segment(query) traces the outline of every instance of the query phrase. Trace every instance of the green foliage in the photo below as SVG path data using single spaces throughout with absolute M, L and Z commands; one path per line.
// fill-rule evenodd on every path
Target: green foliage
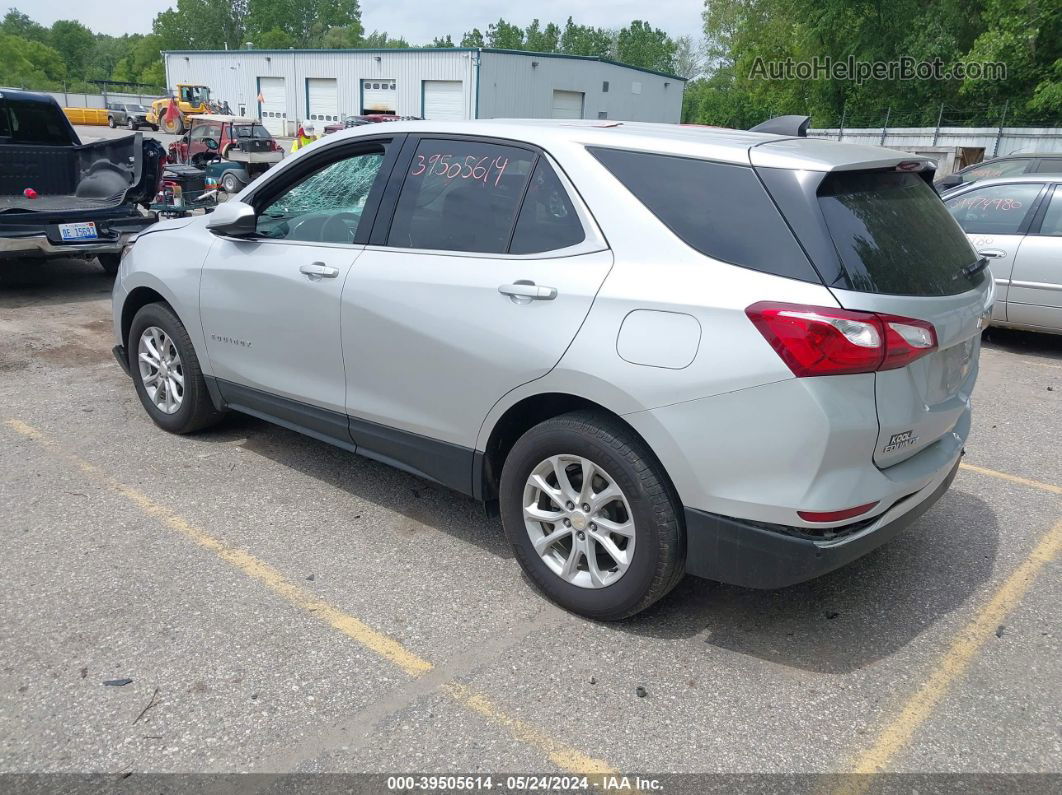
M 461 41 L 461 47 L 486 47 L 484 36 L 478 28 L 473 28 L 473 30 L 464 34 Z
M 455 46 L 450 35 L 449 34 L 444 37 L 434 37 L 430 46 L 436 48 L 453 48 Z
M 60 84 L 66 76 L 66 65 L 60 53 L 54 49 L 31 38 L 25 38 L 0 32 L 0 84 L 19 87 L 40 88 L 53 88 Z
M 500 18 L 497 22 L 488 25 L 486 36 L 487 46 L 493 48 L 517 50 L 524 50 L 524 31 L 518 26 L 507 22 Z
M 392 38 L 385 32 L 372 31 L 359 46 L 370 49 L 383 49 L 388 48 L 407 49 L 411 47 L 410 43 L 402 37 Z
M 653 29 L 649 23 L 636 19 L 626 28 L 619 30 L 616 42 L 617 59 L 623 63 L 669 73 L 674 72 L 674 58 L 677 44 L 661 29 Z
M 560 42 L 560 51 L 569 54 L 609 58 L 614 55 L 614 35 L 606 29 L 574 24 L 572 17 L 569 17 L 562 32 Z

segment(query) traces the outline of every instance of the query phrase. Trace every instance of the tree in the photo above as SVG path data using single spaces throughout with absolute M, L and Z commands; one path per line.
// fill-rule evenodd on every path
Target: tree
M 37 41 L 0 32 L 0 84 L 38 88 L 58 88 L 66 76 L 66 64 L 58 51 Z
M 521 28 L 500 18 L 497 23 L 493 23 L 488 26 L 486 37 L 487 45 L 492 48 L 520 50 L 524 48 L 524 41 L 523 32 Z
M 164 68 L 160 58 L 161 40 L 156 34 L 150 34 L 140 38 L 116 64 L 110 79 L 126 82 L 137 82 L 150 86 L 165 87 L 165 77 Z
M 559 49 L 561 30 L 555 23 L 548 23 L 543 30 L 537 17 L 524 31 L 524 49 L 536 52 L 555 52 Z
M 562 53 L 606 58 L 613 57 L 615 38 L 613 34 L 606 29 L 574 24 L 572 17 L 569 17 L 560 36 L 559 48 Z
M 34 41 L 43 44 L 48 44 L 48 29 L 34 21 L 27 15 L 14 8 L 10 8 L 0 24 L 0 34 L 11 35 L 23 40 Z
M 59 20 L 52 24 L 49 35 L 50 43 L 53 49 L 60 53 L 66 65 L 68 77 L 76 79 L 85 79 L 87 68 L 95 46 L 95 41 L 92 33 L 89 29 L 79 22 L 71 20 Z
M 403 38 L 390 38 L 386 32 L 373 31 L 372 33 L 366 36 L 361 46 L 370 49 L 383 49 L 387 48 L 406 49 L 411 47 L 408 41 Z
M 673 72 L 675 67 L 674 62 L 676 49 L 676 45 L 663 30 L 653 29 L 649 23 L 636 19 L 626 28 L 619 30 L 616 46 L 618 60 L 623 63 L 664 72 Z
M 435 37 L 430 46 L 436 48 L 452 48 L 455 46 L 450 35 L 449 34 L 444 37 L 445 38 Z
M 172 8 L 158 14 L 153 23 L 153 32 L 161 38 L 162 49 L 209 49 L 240 48 L 247 40 L 249 11 L 248 0 L 227 0 L 221 3 L 214 0 L 177 0 L 176 8 Z M 270 30 L 274 27 L 287 27 L 283 25 L 269 25 L 256 30 Z
M 699 78 L 704 72 L 704 59 L 702 50 L 689 35 L 684 35 L 675 40 L 674 73 L 689 80 Z
M 460 46 L 464 47 L 481 48 L 486 46 L 484 37 L 481 31 L 477 28 L 473 28 L 473 31 L 465 32 L 462 38 Z

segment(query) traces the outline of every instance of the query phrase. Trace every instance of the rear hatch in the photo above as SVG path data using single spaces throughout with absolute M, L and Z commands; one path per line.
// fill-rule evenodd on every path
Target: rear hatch
M 931 323 L 936 347 L 904 367 L 880 370 L 874 375 L 879 432 L 872 460 L 882 469 L 912 457 L 953 430 L 966 409 L 976 376 L 982 322 L 992 300 L 992 280 L 987 268 L 978 270 L 976 253 L 931 186 L 932 171 L 914 155 L 873 148 L 873 163 L 866 163 L 868 147 L 852 147 L 852 162 L 844 162 L 846 146 L 837 144 L 827 155 L 844 163 L 825 172 L 792 169 L 793 141 L 785 141 L 788 168 L 773 167 L 778 160 L 769 151 L 775 144 L 762 145 L 752 151 L 762 153 L 757 171 L 804 245 L 823 280 L 843 308 Z M 815 153 L 823 153 L 824 141 L 807 142 Z

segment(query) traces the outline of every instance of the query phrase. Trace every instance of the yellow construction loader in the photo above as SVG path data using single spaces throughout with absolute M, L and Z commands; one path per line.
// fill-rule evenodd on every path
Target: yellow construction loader
M 177 84 L 174 96 L 157 99 L 152 104 L 146 118 L 148 123 L 155 125 L 163 132 L 180 135 L 189 127 L 188 119 L 190 115 L 216 112 L 217 109 L 210 99 L 210 88 L 203 85 Z

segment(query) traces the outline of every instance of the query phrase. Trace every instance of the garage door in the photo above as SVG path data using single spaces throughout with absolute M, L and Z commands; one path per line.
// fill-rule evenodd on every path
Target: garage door
M 464 103 L 464 89 L 462 81 L 448 81 L 427 80 L 423 82 L 423 115 L 425 119 L 436 120 L 461 120 L 466 118 Z
M 338 96 L 337 80 L 333 78 L 307 78 L 307 101 L 308 119 L 319 122 L 330 122 L 339 120 Z
M 394 114 L 396 106 L 396 82 L 391 79 L 373 79 L 362 81 L 362 105 L 361 114 L 376 114 L 381 113 Z
M 583 102 L 584 94 L 580 92 L 553 90 L 552 117 L 562 119 L 581 119 L 583 115 Z
M 268 131 L 274 135 L 285 135 L 285 123 L 287 116 L 287 108 L 285 84 L 284 77 L 258 77 L 259 93 L 259 111 L 262 122 Z

